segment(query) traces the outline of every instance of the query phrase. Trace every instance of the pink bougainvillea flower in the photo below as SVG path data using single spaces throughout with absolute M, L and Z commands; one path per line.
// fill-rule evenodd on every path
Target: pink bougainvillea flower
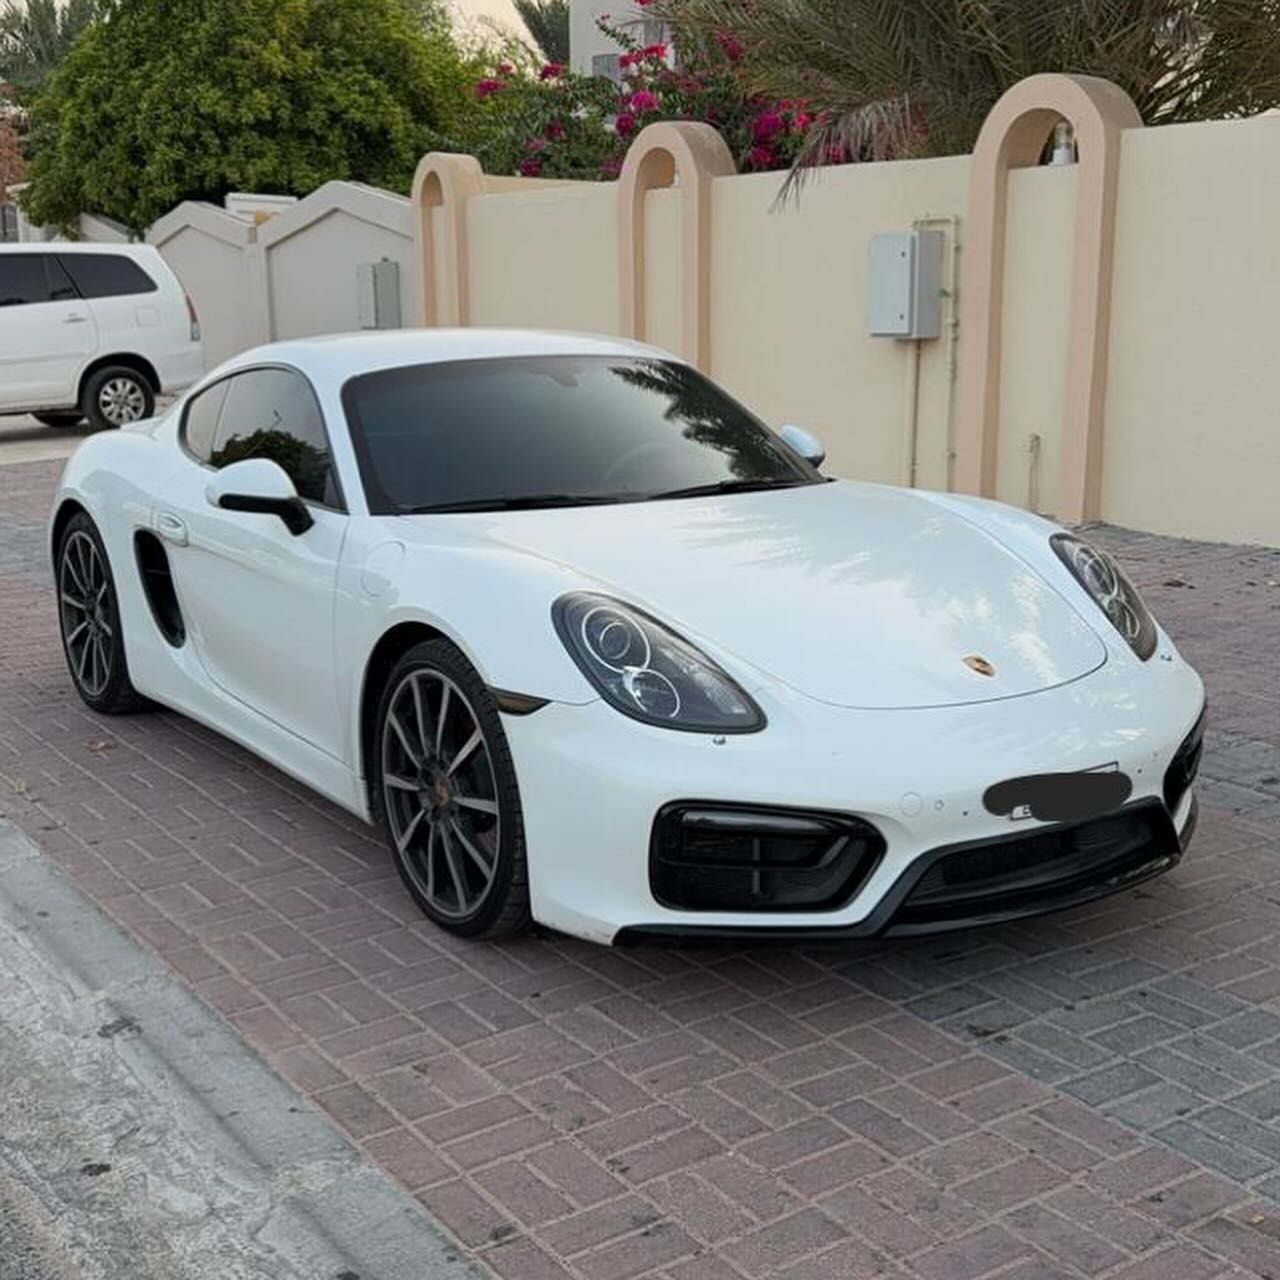
M 546 127 L 544 131 L 545 138 L 550 141 L 557 141 L 563 138 L 566 132 L 565 126 L 560 121 L 552 121 Z
M 650 91 L 642 89 L 637 91 L 631 95 L 628 104 L 629 109 L 635 113 L 655 112 L 661 107 L 657 95 Z
M 636 130 L 636 118 L 628 112 L 622 112 L 615 119 L 615 130 L 619 137 L 630 137 Z
M 769 146 L 754 146 L 751 151 L 749 157 L 749 164 L 756 169 L 769 169 L 775 167 L 779 161 L 776 154 Z
M 519 172 L 521 176 L 528 177 L 536 177 L 540 176 L 542 172 L 543 162 L 540 156 L 536 155 L 524 158 L 519 165 Z
M 544 81 L 558 79 L 564 74 L 565 68 L 564 64 L 549 62 L 542 67 L 540 71 L 540 79 Z
M 619 176 L 623 163 L 621 157 L 611 156 L 605 158 L 601 163 L 601 174 L 606 178 L 615 179 Z
M 721 31 L 716 34 L 716 39 L 722 51 L 731 63 L 736 63 L 740 60 L 743 51 L 741 43 L 729 32 Z
M 636 51 L 628 51 L 619 56 L 619 66 L 622 68 L 629 68 L 638 63 L 641 59 L 640 53 Z
M 784 129 L 784 122 L 781 116 L 774 112 L 766 112 L 756 117 L 752 124 L 752 134 L 754 142 L 761 145 L 768 144 L 772 138 Z
M 505 88 L 505 82 L 495 78 L 484 78 L 476 83 L 474 91 L 476 97 L 482 99 L 499 92 Z
M 641 56 L 645 59 L 657 61 L 665 61 L 667 56 L 667 46 L 663 43 L 658 43 L 646 47 L 641 50 Z
M 813 121 L 813 117 L 804 111 L 797 111 L 792 115 L 791 122 L 792 130 L 797 133 L 805 131 Z

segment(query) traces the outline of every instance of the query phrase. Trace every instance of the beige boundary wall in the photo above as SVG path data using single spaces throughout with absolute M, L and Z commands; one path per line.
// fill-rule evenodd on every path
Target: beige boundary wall
M 1114 86 L 1086 78 L 1040 75 L 1016 87 L 994 110 L 973 157 L 832 168 L 813 178 L 798 202 L 779 209 L 777 175 L 736 176 L 722 142 L 704 125 L 655 124 L 636 138 L 618 184 L 535 182 L 485 176 L 472 158 L 434 154 L 423 161 L 415 188 L 423 269 L 422 323 L 579 327 L 640 336 L 697 362 L 775 424 L 798 421 L 825 437 L 833 473 L 987 494 L 1069 520 L 1095 519 L 1171 534 L 1280 545 L 1280 372 L 1274 299 L 1280 296 L 1280 117 L 1144 130 L 1130 101 Z M 948 239 L 943 337 L 918 344 L 868 336 L 868 244 L 875 232 L 939 228 Z M 1036 164 L 1044 140 L 1064 115 L 1076 126 L 1081 163 L 1063 168 Z

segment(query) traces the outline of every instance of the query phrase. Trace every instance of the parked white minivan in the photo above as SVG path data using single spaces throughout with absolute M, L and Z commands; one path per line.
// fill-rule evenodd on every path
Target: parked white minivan
M 117 427 L 152 415 L 157 395 L 177 392 L 199 379 L 204 371 L 198 319 L 190 298 L 158 251 L 148 244 L 50 243 L 0 245 L 0 414 L 30 413 L 46 425 L 67 427 L 86 419 L 96 428 Z

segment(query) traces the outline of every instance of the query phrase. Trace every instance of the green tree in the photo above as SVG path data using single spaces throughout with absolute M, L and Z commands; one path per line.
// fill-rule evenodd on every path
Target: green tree
M 514 0 L 515 8 L 547 63 L 565 65 L 570 61 L 570 0 Z
M 26 0 L 25 6 L 20 6 L 17 0 L 7 0 L 0 14 L 0 82 L 8 81 L 25 97 L 38 90 L 63 60 L 82 31 L 98 19 L 102 8 L 101 0 L 69 0 L 61 5 L 55 0 Z
M 1112 80 L 1129 92 L 1147 124 L 1158 124 L 1250 114 L 1280 104 L 1280 0 L 910 0 L 671 0 L 660 0 L 654 7 L 686 44 L 731 41 L 747 91 L 803 102 L 818 116 L 792 174 L 833 157 L 875 158 L 962 153 L 971 150 L 987 113 L 1005 90 L 1030 74 L 1050 71 L 1088 74 Z
M 183 198 L 218 200 L 232 189 L 303 195 L 332 178 L 359 180 L 407 192 L 417 160 L 468 101 L 470 76 L 446 32 L 424 32 L 404 0 L 142 0 L 112 0 L 103 19 L 85 32 L 34 104 L 28 211 L 37 222 L 68 226 L 83 210 L 107 215 L 139 232 Z

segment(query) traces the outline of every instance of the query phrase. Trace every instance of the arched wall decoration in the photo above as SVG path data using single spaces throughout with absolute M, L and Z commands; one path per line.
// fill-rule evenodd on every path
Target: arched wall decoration
M 628 150 L 618 184 L 620 277 L 620 333 L 643 341 L 646 335 L 645 274 L 646 231 L 645 198 L 649 191 L 671 186 L 678 177 L 681 194 L 683 285 L 682 289 L 683 355 L 694 366 L 707 372 L 711 354 L 710 296 L 711 186 L 714 179 L 737 172 L 727 143 L 711 125 L 691 122 L 660 122 L 645 127 Z
M 423 158 L 416 170 L 412 192 L 417 250 L 419 255 L 418 320 L 422 326 L 465 326 L 469 321 L 469 288 L 466 234 L 466 206 L 470 197 L 483 193 L 485 180 L 482 168 L 474 156 L 433 151 Z M 433 211 L 441 206 L 446 214 L 444 258 L 453 277 L 453 306 L 444 307 L 436 281 L 435 231 Z
M 1102 453 L 1115 222 L 1122 131 L 1143 126 L 1131 98 L 1115 84 L 1093 77 L 1045 74 L 1029 77 L 1006 92 L 987 117 L 973 154 L 961 303 L 961 364 L 956 445 L 956 487 L 965 492 L 993 497 L 996 488 L 1000 411 L 1004 289 L 1009 170 L 1037 164 L 1054 125 L 1063 117 L 1073 125 L 1079 150 L 1071 305 L 1071 324 L 1056 516 L 1066 520 L 1097 519 L 1100 506 Z

